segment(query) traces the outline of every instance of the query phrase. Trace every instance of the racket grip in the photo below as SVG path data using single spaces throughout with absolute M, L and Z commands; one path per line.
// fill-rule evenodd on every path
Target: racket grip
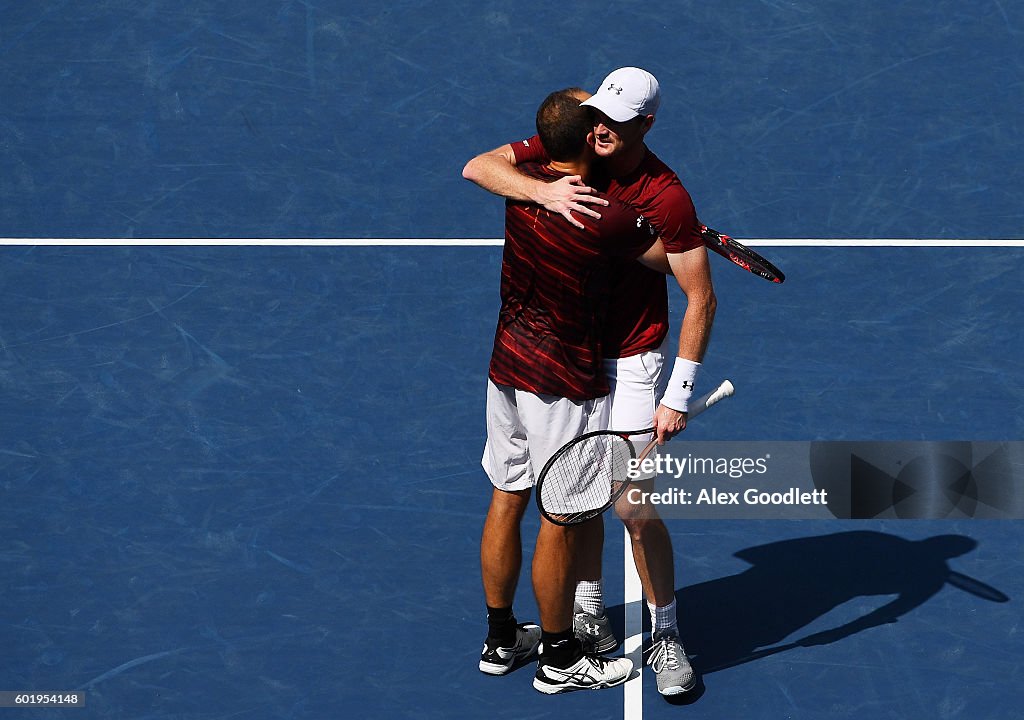
M 696 400 L 690 402 L 688 412 L 688 418 L 692 418 L 723 399 L 734 394 L 735 388 L 731 381 L 727 379 L 721 383 L 715 389 Z

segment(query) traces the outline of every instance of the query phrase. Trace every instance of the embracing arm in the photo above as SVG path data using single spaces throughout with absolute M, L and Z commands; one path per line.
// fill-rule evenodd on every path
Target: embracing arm
M 511 145 L 507 144 L 476 156 L 465 165 L 462 173 L 464 178 L 473 182 L 491 193 L 518 201 L 533 202 L 561 215 L 574 225 L 581 228 L 583 224 L 571 215 L 573 211 L 599 219 L 601 214 L 583 204 L 607 205 L 606 201 L 595 195 L 595 190 L 584 183 L 580 175 L 567 176 L 550 183 L 526 176 L 516 169 L 516 158 Z

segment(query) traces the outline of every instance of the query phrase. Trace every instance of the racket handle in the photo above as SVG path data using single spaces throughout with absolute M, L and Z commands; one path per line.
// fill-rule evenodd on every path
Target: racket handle
M 734 386 L 730 380 L 726 379 L 715 389 L 696 400 L 689 403 L 688 416 L 691 419 L 721 400 L 734 394 L 735 390 Z
M 695 417 L 723 399 L 733 395 L 735 391 L 734 386 L 730 380 L 726 379 L 713 390 L 688 404 L 688 420 Z M 657 439 L 655 436 L 638 455 L 636 460 L 643 460 L 652 452 L 657 445 Z M 652 431 L 648 430 L 629 434 L 638 434 Z

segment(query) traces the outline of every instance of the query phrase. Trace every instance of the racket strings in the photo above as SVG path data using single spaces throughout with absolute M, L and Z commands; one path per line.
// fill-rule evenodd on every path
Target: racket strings
M 630 461 L 634 456 L 631 443 L 618 435 L 598 435 L 585 438 L 565 448 L 548 466 L 544 481 L 539 489 L 541 506 L 552 516 L 564 522 L 575 522 L 598 515 L 612 503 L 628 480 Z

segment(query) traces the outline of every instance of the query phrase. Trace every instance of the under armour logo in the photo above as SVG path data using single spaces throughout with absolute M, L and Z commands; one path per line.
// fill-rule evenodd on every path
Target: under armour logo
M 583 623 L 583 628 L 586 633 L 593 635 L 598 635 L 600 630 L 599 625 L 595 624 L 587 623 Z
M 650 236 L 654 237 L 658 235 L 658 233 L 654 227 L 650 225 L 642 215 L 638 215 L 636 225 L 637 228 L 641 230 L 645 230 Z
M 691 381 L 683 381 L 682 383 L 682 387 L 684 390 L 688 389 L 692 391 L 694 388 L 694 383 Z
M 614 92 L 618 95 L 621 95 L 623 88 L 614 84 L 615 83 L 610 83 L 607 89 L 610 91 Z

